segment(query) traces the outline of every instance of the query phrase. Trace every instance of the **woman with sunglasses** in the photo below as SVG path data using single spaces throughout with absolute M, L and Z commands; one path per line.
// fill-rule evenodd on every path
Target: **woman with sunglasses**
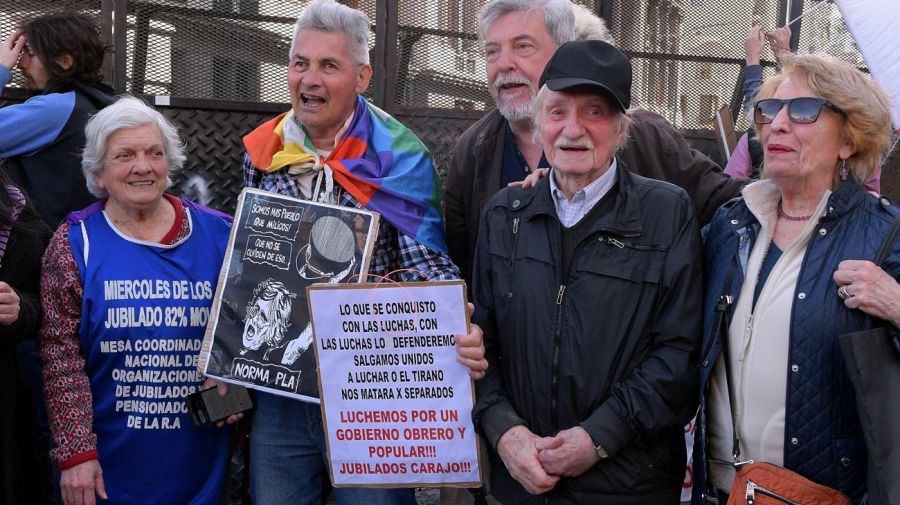
M 880 165 L 891 137 L 891 119 L 887 94 L 868 76 L 845 63 L 824 55 L 785 56 L 783 72 L 764 81 L 753 110 L 755 127 L 764 150 L 763 179 L 744 187 L 741 197 L 719 208 L 706 234 L 707 287 L 705 299 L 704 340 L 700 362 L 702 398 L 695 449 L 695 503 L 705 503 L 707 497 L 722 499 L 731 489 L 734 477 L 733 434 L 736 425 L 741 461 L 772 462 L 839 491 L 858 504 L 866 493 L 866 452 L 851 384 L 845 370 L 838 341 L 839 334 L 875 327 L 878 320 L 845 304 L 854 289 L 836 285 L 832 277 L 844 260 L 872 260 L 898 214 L 895 204 L 867 193 L 862 185 Z M 900 253 L 895 249 L 886 261 L 890 271 L 881 278 L 893 283 L 900 271 Z M 719 301 L 728 301 L 726 331 L 717 332 L 713 326 Z M 723 343 L 727 337 L 727 353 L 723 353 Z

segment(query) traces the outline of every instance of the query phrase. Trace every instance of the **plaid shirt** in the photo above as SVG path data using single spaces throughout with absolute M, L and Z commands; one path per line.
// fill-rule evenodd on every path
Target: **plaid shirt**
M 396 227 L 382 219 L 379 228 L 378 235 L 368 273 L 375 276 L 390 276 L 394 280 L 403 282 L 459 279 L 460 272 L 447 255 L 433 250 L 417 242 L 412 238 L 398 231 Z M 287 167 L 268 174 L 258 170 L 245 154 L 243 169 L 245 186 L 297 198 L 303 198 L 294 176 L 287 173 Z M 360 209 L 365 208 L 353 196 L 336 185 L 336 199 L 339 205 Z M 380 279 L 370 278 L 365 281 L 376 282 Z

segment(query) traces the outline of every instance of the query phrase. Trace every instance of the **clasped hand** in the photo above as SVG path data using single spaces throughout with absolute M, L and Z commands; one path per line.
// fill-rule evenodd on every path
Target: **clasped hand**
M 561 431 L 554 437 L 539 437 L 524 426 L 520 425 L 512 428 L 502 435 L 497 445 L 498 453 L 512 476 L 531 494 L 536 495 L 550 491 L 558 482 L 561 477 L 574 477 L 582 474 L 599 461 L 594 444 L 589 434 L 579 426 Z
M 5 282 L 0 282 L 0 324 L 9 326 L 18 320 L 20 309 L 20 298 L 17 292 Z

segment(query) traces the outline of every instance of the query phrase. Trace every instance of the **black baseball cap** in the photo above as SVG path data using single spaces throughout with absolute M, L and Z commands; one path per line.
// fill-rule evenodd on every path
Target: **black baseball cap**
M 632 70 L 630 62 L 624 54 L 612 45 L 599 40 L 579 40 L 565 43 L 558 48 L 547 64 L 540 78 L 540 86 L 546 85 L 552 91 L 561 91 L 580 86 L 594 87 L 604 91 L 624 113 L 630 105 L 630 95 L 632 79 Z

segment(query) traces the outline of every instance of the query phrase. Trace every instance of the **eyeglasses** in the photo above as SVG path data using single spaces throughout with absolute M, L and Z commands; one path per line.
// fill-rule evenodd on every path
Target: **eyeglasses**
M 823 106 L 827 106 L 836 112 L 844 114 L 838 107 L 829 101 L 822 98 L 806 97 L 799 97 L 786 100 L 773 98 L 761 100 L 756 103 L 754 109 L 754 122 L 759 125 L 772 123 L 781 109 L 787 104 L 788 116 L 791 122 L 797 124 L 807 124 L 817 122 Z

